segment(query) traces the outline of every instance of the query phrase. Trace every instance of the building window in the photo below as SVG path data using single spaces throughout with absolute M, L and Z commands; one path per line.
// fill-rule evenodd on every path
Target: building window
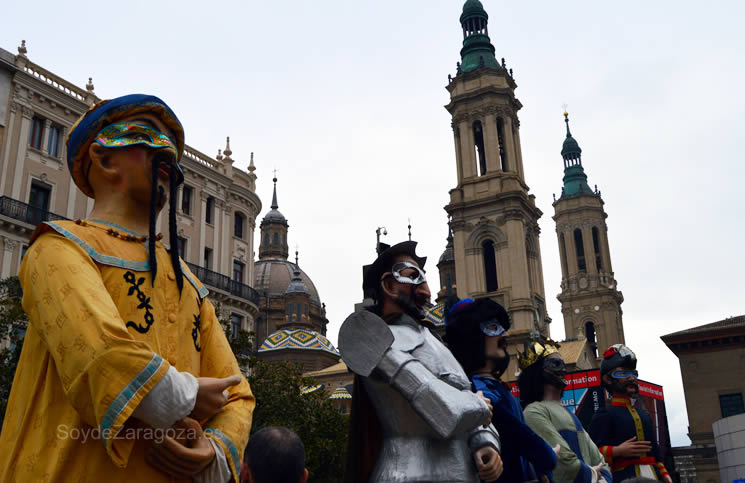
M 234 236 L 238 238 L 243 239 L 244 216 L 236 211 L 234 217 Z
M 498 118 L 497 121 L 498 151 L 500 164 L 502 171 L 508 171 L 508 162 L 506 152 L 506 148 L 504 130 L 504 121 L 502 118 Z
M 185 185 L 183 187 L 181 209 L 183 214 L 190 215 L 191 213 L 191 208 L 193 192 L 193 188 L 189 186 Z
M 474 121 L 473 126 L 474 146 L 478 164 L 479 170 L 479 175 L 485 175 L 487 170 L 486 161 L 484 142 L 483 130 L 482 125 L 480 121 Z
M 487 239 L 482 245 L 484 271 L 486 283 L 486 291 L 490 292 L 498 290 L 498 283 L 496 261 L 494 246 L 493 241 Z
M 583 241 L 583 237 L 580 229 L 574 229 L 574 240 L 578 266 L 578 271 L 586 271 L 586 264 L 584 250 Z
M 269 233 L 265 233 L 264 238 L 264 245 L 267 249 L 269 247 L 270 243 L 270 237 Z
M 721 411 L 723 418 L 740 414 L 745 413 L 745 409 L 743 401 L 743 397 L 742 393 L 737 393 L 733 394 L 719 395 Z
M 242 330 L 242 325 L 243 317 L 237 314 L 232 313 L 230 317 L 230 332 L 231 340 L 236 339 L 239 335 L 241 328 Z
M 302 318 L 303 308 L 302 304 L 297 304 L 296 308 L 297 308 L 297 319 L 299 322 Z
M 242 283 L 244 279 L 244 274 L 245 266 L 242 262 L 234 261 L 233 266 L 233 280 L 237 282 L 241 282 Z
M 204 258 L 204 268 L 211 270 L 212 268 L 212 263 L 213 251 L 211 248 L 205 247 L 203 256 Z
M 53 157 L 59 157 L 60 139 L 61 139 L 62 129 L 61 127 L 56 125 L 52 125 L 49 132 L 47 150 L 49 155 Z
M 563 272 L 565 278 L 568 277 L 567 253 L 564 235 L 562 232 L 560 235 L 560 255 Z
M 29 196 L 29 207 L 26 218 L 26 221 L 31 224 L 36 225 L 48 219 L 48 214 L 50 205 L 51 191 L 51 186 L 36 180 L 33 180 L 31 186 Z
M 185 253 L 186 255 L 187 243 L 187 239 L 186 239 L 182 237 L 177 237 L 177 248 L 179 256 L 183 259 L 186 260 Z
M 206 201 L 205 223 L 210 224 L 214 223 L 213 222 L 215 198 L 211 196 L 209 196 Z
M 305 304 L 304 306 L 304 310 L 306 319 L 309 319 L 309 308 L 308 304 Z
M 42 141 L 44 129 L 45 119 L 35 116 L 31 120 L 31 128 L 29 138 L 29 145 L 36 149 L 42 149 Z
M 292 304 L 288 304 L 287 307 L 287 317 L 288 321 L 291 321 L 293 317 L 294 305 Z
M 592 234 L 596 266 L 599 272 L 602 270 L 602 258 L 600 248 L 599 235 L 599 231 L 597 227 L 592 227 Z
M 597 351 L 597 344 L 595 327 L 593 322 L 589 321 L 585 323 L 585 337 L 592 351 L 595 358 L 599 357 L 598 356 Z
M 275 232 L 273 236 L 273 245 L 275 246 L 279 246 L 279 233 Z

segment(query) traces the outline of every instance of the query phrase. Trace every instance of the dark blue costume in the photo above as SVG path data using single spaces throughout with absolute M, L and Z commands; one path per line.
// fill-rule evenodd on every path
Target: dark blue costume
M 504 470 L 497 482 L 502 483 L 508 483 L 528 481 L 542 475 L 550 476 L 550 471 L 557 465 L 557 458 L 552 448 L 526 425 L 521 407 L 518 401 L 501 381 L 491 378 L 474 375 L 471 379 L 475 391 L 482 391 L 484 396 L 492 402 L 493 408 L 492 423 L 498 431 L 503 442 L 501 453 Z M 530 468 L 531 463 L 535 473 Z
M 614 479 L 618 481 L 641 476 L 642 467 L 648 466 L 650 471 L 659 479 L 668 474 L 664 465 L 660 460 L 657 440 L 655 436 L 651 419 L 649 414 L 642 404 L 632 406 L 630 398 L 623 396 L 614 396 L 609 406 L 599 409 L 594 415 L 589 427 L 589 434 L 612 469 Z M 652 450 L 645 456 L 640 458 L 620 458 L 613 455 L 613 448 L 634 437 L 639 441 L 650 441 Z

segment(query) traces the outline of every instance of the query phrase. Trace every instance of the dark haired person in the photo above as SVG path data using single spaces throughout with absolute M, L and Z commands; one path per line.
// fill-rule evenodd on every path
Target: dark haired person
M 416 242 L 408 241 L 380 250 L 377 258 L 367 269 L 363 278 L 363 290 L 373 296 L 375 303 L 373 310 L 352 314 L 344 321 L 339 334 L 339 348 L 344 362 L 356 374 L 353 395 L 348 454 L 344 480 L 355 483 L 419 481 L 438 482 L 462 482 L 495 481 L 502 472 L 498 436 L 490 425 L 491 411 L 488 400 L 472 392 L 468 378 L 447 348 L 420 323 L 424 315 L 422 308 L 429 301 L 430 293 L 423 269 L 426 259 L 415 254 Z
M 291 430 L 281 427 L 266 427 L 256 432 L 250 438 L 244 456 L 244 463 L 242 473 L 242 483 L 306 483 L 308 476 L 308 471 L 305 467 L 305 459 L 304 446 L 300 438 Z
M 472 381 L 473 391 L 480 391 L 491 401 L 493 408 L 492 422 L 504 442 L 501 453 L 504 471 L 497 481 L 501 483 L 522 482 L 536 479 L 539 475 L 545 482 L 557 462 L 556 452 L 526 425 L 519 402 L 512 394 L 509 385 L 501 381 L 500 377 L 508 367 L 507 338 L 510 322 L 509 315 L 501 305 L 488 298 L 475 299 L 462 299 L 447 310 L 445 342 Z
M 534 432 L 540 436 L 551 446 L 559 445 L 558 462 L 552 474 L 556 483 L 571 482 L 591 483 L 600 481 L 613 482 L 609 467 L 595 444 L 584 430 L 578 418 L 561 404 L 561 395 L 565 386 L 566 367 L 558 351 L 559 345 L 549 340 L 542 343 L 533 341 L 518 357 L 521 372 L 518 378 L 518 384 L 526 422 Z
M 175 193 L 183 178 L 179 164 L 184 147 L 184 130 L 172 110 L 158 97 L 136 94 L 100 102 L 92 107 L 72 126 L 67 142 L 67 160 L 72 180 L 85 195 L 94 199 L 93 209 L 87 220 L 45 222 L 36 227 L 19 273 L 24 295 L 23 307 L 30 319 L 0 438 L 0 481 L 47 481 L 166 482 L 178 478 L 221 482 L 239 479 L 240 454 L 249 435 L 254 399 L 229 346 L 205 289 L 176 253 Z M 155 218 L 167 203 L 169 207 L 170 251 L 155 233 Z M 161 440 L 159 435 L 174 426 L 176 430 Z
M 601 376 L 602 386 L 612 395 L 611 404 L 599 409 L 594 415 L 589 427 L 589 433 L 612 469 L 614 478 L 619 482 L 628 478 L 643 477 L 673 483 L 671 478 L 659 457 L 659 450 L 650 416 L 642 403 L 637 400 L 639 389 L 638 383 L 637 360 L 635 354 L 623 344 L 617 344 L 610 347 L 604 352 L 601 367 Z

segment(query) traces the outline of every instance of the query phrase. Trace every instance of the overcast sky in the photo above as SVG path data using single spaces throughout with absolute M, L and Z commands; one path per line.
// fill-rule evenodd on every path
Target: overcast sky
M 405 240 L 408 217 L 421 254 L 429 257 L 430 287 L 438 287 L 435 263 L 445 247 L 447 193 L 457 182 L 446 87 L 448 74 L 454 74 L 463 36 L 459 23 L 462 0 L 338 0 L 263 2 L 130 1 L 126 4 L 72 1 L 62 4 L 45 0 L 30 7 L 26 2 L 4 2 L 0 46 L 13 52 L 25 38 L 30 60 L 82 87 L 92 75 L 98 96 L 105 98 L 136 92 L 155 93 L 171 105 L 186 127 L 187 144 L 214 156 L 229 134 L 236 165 L 245 168 L 253 150 L 264 216 L 271 202 L 272 170 L 277 167 L 279 206 L 290 222 L 289 244 L 300 248 L 300 266 L 312 277 L 328 310 L 329 338 L 335 343 L 339 325 L 361 298 L 361 266 L 374 258 L 375 227 L 387 226 L 389 243 Z M 544 214 L 540 221 L 546 296 L 555 340 L 565 337 L 557 295 L 561 278 L 551 194 L 561 192 L 563 168 L 560 150 L 565 135 L 561 104 L 568 103 L 573 134 L 583 148 L 583 163 L 591 186 L 598 185 L 605 203 L 613 268 L 625 301 L 623 306 L 626 342 L 638 354 L 641 378 L 664 385 L 673 445 L 689 444 L 685 403 L 677 358 L 662 343 L 658 336 L 743 313 L 744 265 L 741 181 L 745 178 L 743 143 L 745 124 L 745 2 L 631 1 L 620 3 L 484 0 L 492 43 L 514 73 L 523 107 L 519 114 L 526 180 Z

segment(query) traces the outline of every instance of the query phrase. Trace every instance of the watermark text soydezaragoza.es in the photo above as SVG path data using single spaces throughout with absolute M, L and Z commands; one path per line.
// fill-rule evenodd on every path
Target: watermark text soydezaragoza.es
M 85 426 L 87 427 L 71 427 L 65 424 L 57 426 L 57 435 L 58 439 L 68 439 L 79 440 L 84 443 L 89 440 L 109 440 L 113 439 L 130 440 L 151 440 L 157 444 L 162 443 L 167 436 L 177 440 L 193 440 L 198 438 L 196 430 L 192 428 L 123 428 L 115 435 L 111 429 L 101 429 L 97 427 Z

